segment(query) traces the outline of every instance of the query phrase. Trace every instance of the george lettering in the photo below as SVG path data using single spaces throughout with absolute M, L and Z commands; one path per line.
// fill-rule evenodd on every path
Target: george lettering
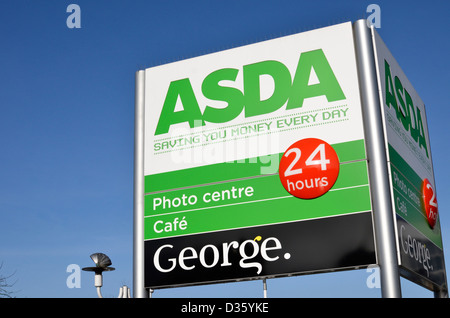
M 407 255 L 413 259 L 417 262 L 422 265 L 422 266 L 426 272 L 429 278 L 429 271 L 434 269 L 430 263 L 431 255 L 430 251 L 426 245 L 417 239 L 408 234 L 405 238 L 404 234 L 405 228 L 403 224 L 400 228 L 400 237 L 402 248 L 403 253 Z
M 282 253 L 282 243 L 275 237 L 268 237 L 259 244 L 256 240 L 250 239 L 240 242 L 234 241 L 222 243 L 218 246 L 211 244 L 207 244 L 201 248 L 187 247 L 182 248 L 179 252 L 173 251 L 174 247 L 168 243 L 158 248 L 154 255 L 153 260 L 154 265 L 157 270 L 163 273 L 169 273 L 178 267 L 185 271 L 189 271 L 199 266 L 202 268 L 212 268 L 216 266 L 224 267 L 233 265 L 231 260 L 230 255 L 239 255 L 239 260 L 238 265 L 242 268 L 252 270 L 257 274 L 261 274 L 263 265 L 261 258 L 267 262 L 274 262 L 279 260 Z M 291 258 L 289 253 L 284 253 L 283 258 L 287 260 Z

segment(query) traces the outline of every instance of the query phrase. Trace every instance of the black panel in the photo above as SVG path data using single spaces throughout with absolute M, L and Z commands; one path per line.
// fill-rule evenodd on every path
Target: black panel
M 401 258 L 402 276 L 411 280 L 431 290 L 435 289 L 434 285 L 441 287 L 446 284 L 445 268 L 443 251 L 401 217 L 397 215 L 397 222 L 399 246 L 399 250 Z
M 368 265 L 376 262 L 371 213 L 367 212 L 341 216 L 233 230 L 145 241 L 145 286 L 154 288 L 193 284 L 207 283 L 272 276 L 282 276 Z M 154 265 L 154 256 L 158 250 L 160 251 L 158 260 L 161 270 L 173 269 L 166 273 L 159 271 Z M 187 269 L 181 269 L 179 255 L 186 247 L 191 247 L 184 251 L 182 262 Z

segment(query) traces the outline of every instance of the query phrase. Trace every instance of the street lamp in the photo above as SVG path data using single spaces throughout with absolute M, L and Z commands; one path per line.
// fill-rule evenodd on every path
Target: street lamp
M 93 271 L 95 274 L 95 286 L 97 289 L 97 293 L 99 298 L 103 298 L 101 292 L 101 288 L 103 284 L 103 278 L 102 273 L 105 271 L 112 271 L 116 268 L 109 266 L 113 264 L 112 263 L 109 257 L 102 253 L 95 253 L 89 256 L 94 262 L 96 266 L 94 267 L 86 267 L 81 270 L 88 271 Z M 130 298 L 130 291 L 127 286 L 124 286 L 120 289 L 119 298 Z

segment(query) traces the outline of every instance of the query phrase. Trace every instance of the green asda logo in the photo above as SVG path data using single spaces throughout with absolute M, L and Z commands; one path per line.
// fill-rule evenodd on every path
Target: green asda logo
M 413 101 L 408 91 L 403 86 L 400 79 L 396 76 L 392 79 L 390 66 L 385 59 L 385 101 L 387 106 L 392 107 L 395 111 L 397 119 L 401 123 L 403 127 L 410 135 L 420 148 L 423 148 L 426 154 L 427 158 L 429 158 L 421 113 L 420 109 L 416 105 L 415 107 Z
M 280 108 L 287 102 L 286 110 L 302 107 L 304 99 L 320 96 L 325 96 L 329 102 L 341 100 L 346 98 L 323 51 L 320 49 L 312 51 L 301 53 L 294 76 L 292 77 L 287 67 L 279 61 L 269 60 L 243 66 L 243 89 L 221 85 L 221 81 L 236 81 L 240 69 L 226 68 L 217 70 L 206 76 L 202 83 L 201 90 L 203 96 L 211 100 L 225 102 L 227 107 L 217 108 L 207 105 L 202 112 L 189 78 L 182 79 L 171 82 L 168 89 L 155 133 L 155 135 L 166 134 L 169 130 L 171 125 L 187 122 L 191 128 L 205 125 L 205 122 L 218 123 L 224 123 L 232 120 L 244 111 L 245 117 L 251 117 L 270 113 Z M 261 99 L 260 80 L 261 75 L 268 75 L 273 79 L 274 87 L 272 95 L 266 99 Z M 182 102 L 183 110 L 175 111 L 176 104 L 178 99 Z M 309 82 L 314 71 L 314 83 Z

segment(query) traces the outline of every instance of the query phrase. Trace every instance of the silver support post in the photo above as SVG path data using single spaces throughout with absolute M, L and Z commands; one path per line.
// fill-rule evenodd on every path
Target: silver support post
M 353 26 L 360 87 L 368 162 L 368 166 L 372 200 L 374 228 L 378 263 L 380 267 L 381 293 L 384 298 L 394 298 L 401 297 L 401 290 L 398 266 L 395 233 L 388 172 L 386 148 L 381 113 L 381 107 L 379 95 L 371 30 L 367 27 L 366 20 L 362 19 L 355 22 Z
M 101 291 L 101 288 L 103 284 L 103 277 L 101 273 L 95 273 L 95 286 L 97 290 L 97 293 L 99 298 L 103 298 Z
M 448 292 L 449 291 L 445 289 L 441 289 L 437 291 L 434 291 L 434 297 L 437 298 L 447 298 L 449 297 Z
M 263 286 L 264 298 L 267 298 L 267 285 L 265 277 L 263 280 Z
M 133 239 L 133 297 L 138 298 L 148 298 L 148 292 L 144 286 L 144 103 L 145 81 L 145 71 L 141 70 L 136 73 L 135 82 L 136 80 L 135 97 L 135 138 L 134 161 L 134 209 L 133 214 L 134 218 Z

